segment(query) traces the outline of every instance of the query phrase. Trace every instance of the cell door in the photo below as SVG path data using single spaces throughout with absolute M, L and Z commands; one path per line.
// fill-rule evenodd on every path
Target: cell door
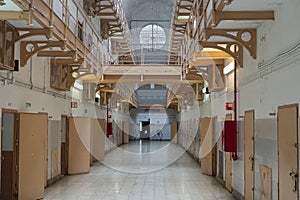
M 214 143 L 213 130 L 213 119 L 211 118 L 201 118 L 200 120 L 201 142 L 200 147 L 201 173 L 203 174 L 213 176 L 216 174 L 216 164 L 215 166 L 216 160 L 216 144 Z
M 245 200 L 253 200 L 254 198 L 254 174 L 255 176 L 254 169 L 254 161 L 255 157 L 254 152 L 254 111 L 247 111 L 246 113 L 245 111 L 244 122 L 244 171 L 245 183 L 244 187 L 245 193 Z
M 18 188 L 17 187 L 17 165 L 18 147 L 17 143 L 18 139 L 17 132 L 17 112 L 12 110 L 3 110 L 2 115 L 1 139 L 2 143 L 1 148 L 2 155 L 1 168 L 1 200 L 13 200 L 18 199 L 17 192 Z
M 296 104 L 294 105 L 284 106 L 278 108 L 278 161 L 279 195 L 279 199 L 282 200 L 286 199 L 293 200 L 298 200 L 298 105 Z
M 61 118 L 61 173 L 62 175 L 66 175 L 68 172 L 68 117 L 64 115 Z

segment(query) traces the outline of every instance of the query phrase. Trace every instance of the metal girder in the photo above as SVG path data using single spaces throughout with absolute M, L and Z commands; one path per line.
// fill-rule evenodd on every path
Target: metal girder
M 30 11 L 9 11 L 1 10 L 0 13 L 0 20 L 24 20 L 28 25 L 32 25 L 32 12 Z
M 68 65 L 81 66 L 83 64 L 84 60 L 84 58 L 80 58 L 77 60 L 69 58 L 54 58 L 50 59 L 53 60 L 53 63 L 62 64 Z
M 275 16 L 274 11 L 214 11 L 212 12 L 213 16 L 213 24 L 216 25 L 220 23 L 221 21 L 228 20 L 246 21 L 257 20 L 274 20 L 275 18 Z
M 42 35 L 49 39 L 53 36 L 53 28 L 49 27 L 47 28 L 20 28 L 16 29 L 17 36 L 16 37 L 16 42 L 23 39 L 34 36 L 38 36 Z M 23 34 L 20 33 L 23 32 L 27 32 Z
M 74 51 L 49 51 L 45 50 L 47 51 L 41 51 L 37 53 L 37 56 L 40 57 L 68 57 L 75 58 L 76 56 L 76 51 L 72 50 Z
M 213 59 L 198 59 L 195 61 L 191 61 L 190 64 L 192 66 L 201 66 L 214 65 L 212 64 L 217 65 L 224 65 L 224 59 L 215 59 L 211 58 Z
M 23 68 L 27 63 L 27 62 L 33 55 L 42 50 L 52 47 L 58 47 L 62 49 L 66 49 L 66 41 L 21 41 L 20 50 L 20 64 Z
M 257 30 L 255 29 L 206 29 L 203 31 L 204 37 L 203 39 L 208 40 L 210 37 L 215 36 L 219 36 L 229 38 L 234 40 L 238 42 L 242 45 L 249 51 L 252 58 L 256 59 L 257 53 Z
M 227 58 L 231 57 L 228 53 L 221 51 L 203 51 L 201 52 L 195 52 L 194 55 L 194 60 L 198 60 L 200 58 L 209 58 L 213 59 L 222 58 Z
M 204 48 L 213 48 L 218 49 L 227 53 L 233 57 L 239 63 L 240 67 L 243 67 L 243 46 L 237 42 L 199 42 L 200 45 Z

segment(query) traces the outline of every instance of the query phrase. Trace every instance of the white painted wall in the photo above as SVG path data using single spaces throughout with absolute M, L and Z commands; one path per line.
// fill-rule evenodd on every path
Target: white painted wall
M 258 28 L 258 60 L 253 60 L 245 49 L 244 64 L 244 69 L 239 69 L 238 76 L 239 83 L 238 104 L 238 116 L 243 116 L 245 111 L 255 109 L 255 199 L 259 198 L 259 167 L 261 163 L 273 169 L 273 199 L 278 199 L 277 189 L 278 177 L 277 136 L 276 117 L 269 116 L 269 113 L 277 113 L 278 106 L 296 103 L 300 102 L 299 86 L 300 82 L 299 76 L 300 72 L 300 50 L 280 56 L 284 52 L 290 49 L 300 42 L 300 30 L 298 25 L 300 2 L 296 0 L 291 0 L 283 3 L 274 14 L 276 18 L 274 22 L 271 21 L 262 23 Z M 226 101 L 233 101 L 233 96 L 232 89 L 227 92 L 213 93 L 210 98 L 201 108 L 201 117 L 217 115 L 219 120 L 225 116 L 224 109 Z M 243 139 L 243 122 L 239 123 L 239 149 L 239 160 L 233 162 L 233 188 L 243 195 L 244 193 L 244 167 L 243 148 L 244 144 Z M 226 79 L 230 89 L 232 87 L 233 75 L 229 74 Z M 280 58 L 276 62 L 272 62 L 276 57 Z
M 82 91 L 72 89 L 71 92 L 61 92 L 50 88 L 50 63 L 48 58 L 38 58 L 37 56 L 33 56 L 28 62 L 25 67 L 21 67 L 19 72 L 14 72 L 15 83 L 8 81 L 8 84 L 3 84 L 2 80 L 6 77 L 7 73 L 6 71 L 0 71 L 0 110 L 3 108 L 10 109 L 14 109 L 20 112 L 28 112 L 32 113 L 39 112 L 46 112 L 49 116 L 48 141 L 48 179 L 51 179 L 52 175 L 51 168 L 51 151 L 57 149 L 59 152 L 58 161 L 60 173 L 60 125 L 61 115 L 69 115 L 96 118 L 105 118 L 106 111 L 97 106 L 92 102 L 82 100 Z M 75 101 L 79 103 L 79 107 L 76 109 L 71 109 L 71 101 Z M 20 58 L 19 44 L 16 44 L 16 59 Z M 26 109 L 25 103 L 30 103 L 31 107 Z

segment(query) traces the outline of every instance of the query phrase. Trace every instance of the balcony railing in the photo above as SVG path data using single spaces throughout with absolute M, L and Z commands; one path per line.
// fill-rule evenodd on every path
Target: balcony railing
M 99 48 L 102 43 L 102 39 L 98 33 L 98 31 L 93 25 L 90 20 L 80 6 L 76 2 L 75 0 L 30 0 L 13 0 L 16 4 L 20 6 L 23 10 L 31 10 L 33 15 L 33 19 L 39 23 L 43 27 L 53 27 L 53 33 L 55 37 L 59 40 L 65 40 L 68 48 L 71 50 L 76 50 L 79 57 L 83 58 L 87 57 L 88 60 L 92 61 L 94 65 L 100 67 L 103 62 L 103 56 Z

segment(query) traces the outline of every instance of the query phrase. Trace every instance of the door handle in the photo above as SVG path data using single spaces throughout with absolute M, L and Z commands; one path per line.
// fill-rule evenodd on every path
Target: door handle
M 292 191 L 295 192 L 297 192 L 297 182 L 298 176 L 294 171 L 294 170 L 290 173 L 289 174 L 292 178 L 294 181 L 294 186 Z

